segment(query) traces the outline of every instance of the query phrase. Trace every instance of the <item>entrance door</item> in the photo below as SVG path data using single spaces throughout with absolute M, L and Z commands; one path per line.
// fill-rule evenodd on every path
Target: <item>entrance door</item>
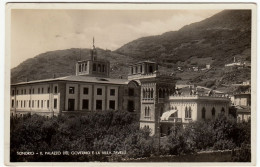
M 128 111 L 130 112 L 134 112 L 135 108 L 134 101 L 130 100 L 128 102 Z
M 74 111 L 75 101 L 75 99 L 68 99 L 68 111 Z

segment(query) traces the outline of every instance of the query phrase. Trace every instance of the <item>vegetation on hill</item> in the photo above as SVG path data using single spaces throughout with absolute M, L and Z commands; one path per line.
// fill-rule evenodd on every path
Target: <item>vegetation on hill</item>
M 228 118 L 223 115 L 219 115 L 215 120 L 194 122 L 187 125 L 183 128 L 179 123 L 173 126 L 170 132 L 170 135 L 163 138 L 160 143 L 160 149 L 158 149 L 158 136 L 149 137 L 150 129 L 139 129 L 139 116 L 126 112 L 104 111 L 106 112 L 92 112 L 85 115 L 68 115 L 50 118 L 36 115 L 27 115 L 22 118 L 11 118 L 10 140 L 11 162 L 74 162 L 78 161 L 82 162 L 95 161 L 129 161 L 129 158 L 133 158 L 150 157 L 154 155 L 159 155 L 163 156 L 170 155 L 194 154 L 200 151 L 224 150 L 229 149 L 234 150 L 233 157 L 227 161 L 250 162 L 251 156 L 250 143 L 250 122 L 237 123 L 233 117 Z M 34 155 L 19 155 L 18 152 L 34 152 Z M 64 155 L 64 151 L 68 151 L 69 154 Z M 83 155 L 82 152 L 90 152 Z M 240 151 L 235 151 L 236 148 Z
M 223 84 L 230 84 L 243 81 L 250 79 L 250 68 L 246 70 L 237 70 L 226 73 L 224 65 L 232 62 L 234 56 L 241 61 L 251 61 L 251 10 L 225 10 L 217 14 L 200 22 L 195 23 L 185 26 L 177 31 L 167 32 L 161 35 L 144 37 L 128 43 L 114 51 L 98 49 L 98 58 L 111 61 L 111 77 L 121 77 L 126 78 L 128 73 L 127 66 L 129 64 L 143 60 L 151 60 L 159 63 L 161 71 L 165 73 L 174 73 L 177 77 L 181 78 L 184 83 L 195 83 L 204 86 L 209 82 L 214 82 L 213 87 Z M 11 83 L 29 80 L 35 80 L 39 79 L 52 78 L 55 73 L 56 77 L 75 74 L 75 64 L 78 60 L 89 59 L 90 49 L 78 49 L 74 48 L 72 49 L 53 51 L 41 54 L 22 63 L 18 66 L 12 69 L 11 74 Z M 197 66 L 201 68 L 205 68 L 206 64 L 211 64 L 212 69 L 208 72 L 202 72 L 186 71 L 190 67 Z M 183 67 L 184 73 L 176 70 L 178 66 Z
M 46 79 L 56 77 L 61 77 L 71 75 L 76 75 L 76 62 L 82 60 L 86 60 L 90 59 L 90 49 L 71 48 L 71 49 L 52 51 L 41 54 L 33 58 L 30 58 L 11 70 L 11 82 L 13 83 L 29 81 L 42 79 Z M 111 73 L 111 77 L 118 77 L 121 75 L 126 79 L 127 70 L 126 65 L 130 64 L 134 60 L 130 57 L 126 56 L 106 50 L 101 49 L 97 48 L 98 59 L 101 59 L 110 61 Z

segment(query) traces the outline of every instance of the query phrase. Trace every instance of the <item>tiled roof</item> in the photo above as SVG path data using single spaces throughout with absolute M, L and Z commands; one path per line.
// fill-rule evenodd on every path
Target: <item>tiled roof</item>
M 45 82 L 58 81 L 70 81 L 79 82 L 96 83 L 114 84 L 128 84 L 129 80 L 125 79 L 121 79 L 107 78 L 102 77 L 84 76 L 78 76 L 72 75 L 74 76 L 69 76 L 57 78 L 48 79 L 40 80 L 31 81 L 27 82 L 23 82 L 14 84 L 12 84 L 13 86 L 16 85 L 21 85 L 37 83 Z

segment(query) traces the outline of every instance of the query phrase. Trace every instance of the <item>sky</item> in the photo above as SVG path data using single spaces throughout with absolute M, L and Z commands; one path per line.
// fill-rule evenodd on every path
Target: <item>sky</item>
M 93 36 L 95 39 L 95 46 L 100 48 L 114 50 L 131 41 L 145 36 L 158 35 L 170 31 L 175 31 L 186 25 L 203 20 L 221 11 L 219 10 L 89 10 L 71 10 L 57 9 L 53 10 L 39 9 L 13 9 L 11 15 L 11 68 L 15 67 L 27 59 L 49 51 L 60 50 L 74 48 L 91 48 L 92 46 Z

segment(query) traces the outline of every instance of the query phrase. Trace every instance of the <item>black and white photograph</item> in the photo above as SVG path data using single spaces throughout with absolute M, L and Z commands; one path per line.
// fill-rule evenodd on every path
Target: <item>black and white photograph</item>
M 107 162 L 111 163 L 140 164 L 146 163 L 155 164 L 165 163 L 169 165 L 184 164 L 233 164 L 254 165 L 256 160 L 256 37 L 256 4 L 190 4 L 94 3 L 23 3 L 7 3 L 6 8 L 7 27 L 6 32 L 7 39 L 6 71 L 11 74 L 6 76 L 5 111 L 5 163 L 11 165 L 26 165 L 42 163 L 57 164 L 73 162 L 88 164 L 92 162 L 101 163 Z

